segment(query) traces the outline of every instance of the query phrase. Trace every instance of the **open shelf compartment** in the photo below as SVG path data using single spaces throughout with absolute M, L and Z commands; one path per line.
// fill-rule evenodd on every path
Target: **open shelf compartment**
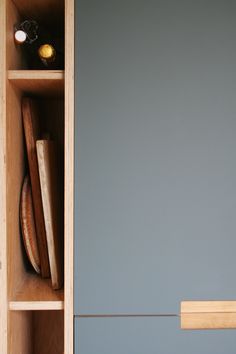
M 11 328 L 11 335 L 9 339 L 9 353 L 40 354 L 62 354 L 64 351 L 64 338 L 63 334 L 64 328 L 64 324 L 63 311 L 10 311 L 9 324 Z
M 7 199 L 8 203 L 7 207 L 8 211 L 7 215 L 8 235 L 8 265 L 9 283 L 8 290 L 10 303 L 13 301 L 32 301 L 34 295 L 37 302 L 44 301 L 50 301 L 63 302 L 63 290 L 55 291 L 51 289 L 50 280 L 40 278 L 37 274 L 33 274 L 25 258 L 25 252 L 22 245 L 22 240 L 19 213 L 20 198 L 23 180 L 27 170 L 27 159 L 25 147 L 24 134 L 22 121 L 21 106 L 22 97 L 25 96 L 25 92 L 8 83 L 8 87 L 7 106 L 11 107 L 7 113 L 7 129 L 8 133 L 7 142 Z M 42 96 L 38 96 L 33 98 L 37 105 L 40 124 L 41 132 L 49 133 L 50 137 L 58 143 L 58 149 L 62 167 L 61 171 L 63 180 L 64 168 L 64 101 L 62 97 L 50 98 Z M 62 308 L 62 304 L 55 304 L 56 307 Z M 33 292 L 34 286 L 37 291 Z M 61 190 L 63 200 L 63 190 Z
M 43 1 L 37 0 L 32 1 L 26 0 L 6 0 L 7 28 L 7 40 L 6 47 L 8 60 L 7 61 L 8 69 L 12 70 L 25 69 L 29 69 L 29 64 L 26 58 L 26 51 L 24 47 L 15 43 L 14 38 L 14 28 L 27 19 L 37 21 L 40 27 L 44 28 L 46 33 L 51 33 L 45 37 L 46 42 L 48 37 L 54 39 L 57 46 L 60 46 L 56 50 L 58 49 L 58 54 L 64 47 L 64 39 L 65 29 L 64 31 L 65 4 L 64 0 L 47 0 Z M 30 53 L 31 60 L 33 58 L 32 51 Z

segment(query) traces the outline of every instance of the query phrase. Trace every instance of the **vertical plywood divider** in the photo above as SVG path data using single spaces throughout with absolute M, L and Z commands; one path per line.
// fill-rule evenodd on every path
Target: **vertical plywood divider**
M 64 226 L 65 234 L 65 326 L 64 330 L 65 336 L 65 341 L 64 352 L 68 354 L 72 354 L 74 349 L 73 350 L 74 327 L 73 325 L 74 313 L 73 305 L 74 301 L 73 293 L 74 271 L 73 272 L 74 261 L 73 257 L 74 251 L 74 0 L 65 0 L 65 228 Z
M 5 235 L 7 241 L 8 275 L 7 283 L 8 287 L 8 300 L 12 297 L 14 290 L 22 280 L 24 273 L 24 267 L 22 255 L 22 250 L 20 236 L 19 211 L 19 204 L 22 182 L 25 171 L 24 144 L 22 137 L 23 135 L 21 115 L 21 92 L 12 86 L 7 79 L 7 70 L 12 68 L 19 69 L 23 67 L 23 61 L 20 48 L 17 47 L 13 39 L 13 31 L 14 25 L 20 21 L 20 14 L 14 2 L 9 0 L 3 1 L 6 15 L 5 34 L 3 41 L 5 44 L 5 55 L 6 59 L 5 78 L 6 110 L 5 114 L 6 124 L 4 132 L 6 137 L 6 181 L 4 185 L 6 188 L 6 217 L 7 227 Z
M 0 232 L 0 282 L 1 286 L 0 307 L 0 353 L 7 353 L 7 328 L 8 324 L 7 313 L 7 251 L 6 228 L 6 190 L 5 186 L 6 182 L 6 138 L 5 134 L 6 130 L 6 40 L 5 42 L 6 34 L 6 0 L 0 0 L 0 40 L 1 44 L 0 53 L 0 100 L 1 98 L 0 107 L 0 186 L 1 184 L 0 193 L 0 221 L 1 225 Z

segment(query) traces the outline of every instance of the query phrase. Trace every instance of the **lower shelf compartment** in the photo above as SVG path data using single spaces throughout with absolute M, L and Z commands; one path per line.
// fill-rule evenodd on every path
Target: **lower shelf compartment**
M 11 311 L 9 314 L 9 324 L 10 334 L 9 353 L 28 354 L 62 354 L 64 350 L 64 311 Z

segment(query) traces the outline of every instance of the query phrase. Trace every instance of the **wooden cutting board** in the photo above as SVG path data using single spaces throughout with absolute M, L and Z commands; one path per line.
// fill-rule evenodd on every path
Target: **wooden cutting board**
M 30 179 L 27 174 L 24 180 L 21 194 L 20 209 L 20 218 L 23 240 L 24 244 L 27 255 L 30 262 L 35 270 L 39 274 L 40 272 L 40 261 L 37 242 L 35 223 L 34 218 L 33 207 L 31 187 L 30 183 Z
M 44 219 L 42 201 L 40 186 L 38 167 L 36 148 L 36 141 L 39 137 L 40 132 L 39 129 L 39 119 L 35 105 L 32 99 L 28 98 L 23 98 L 22 103 L 22 111 L 24 128 L 26 145 L 28 158 L 29 169 L 32 191 L 33 206 L 34 212 L 38 246 L 40 259 L 42 277 L 50 277 L 50 272 L 48 254 L 46 235 Z
M 53 289 L 58 289 L 62 287 L 63 281 L 63 184 L 60 184 L 62 171 L 60 171 L 59 166 L 58 150 L 55 142 L 48 140 L 40 140 L 36 142 L 39 171 L 43 206 L 45 224 L 50 266 L 52 285 Z

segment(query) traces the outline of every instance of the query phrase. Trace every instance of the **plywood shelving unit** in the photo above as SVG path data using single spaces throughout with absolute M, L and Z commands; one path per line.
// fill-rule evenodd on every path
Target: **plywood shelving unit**
M 74 66 L 74 5 L 73 0 L 1 0 L 0 5 L 0 38 L 2 45 L 0 52 L 0 180 L 1 187 L 0 194 L 0 219 L 1 223 L 0 252 L 0 282 L 1 286 L 0 307 L 0 353 L 9 354 L 47 354 L 73 354 L 73 177 L 74 97 Z M 28 271 L 22 256 L 21 234 L 19 220 L 19 205 L 21 189 L 24 176 L 26 172 L 26 156 L 21 113 L 21 100 L 24 95 L 29 95 L 38 101 L 39 110 L 42 118 L 41 124 L 59 141 L 61 155 L 64 165 L 64 223 L 64 272 L 64 289 L 56 291 L 52 290 L 50 280 L 41 278 L 32 272 Z M 26 18 L 33 18 L 65 36 L 65 70 L 29 70 L 19 47 L 15 45 L 13 38 L 13 28 L 15 24 Z

